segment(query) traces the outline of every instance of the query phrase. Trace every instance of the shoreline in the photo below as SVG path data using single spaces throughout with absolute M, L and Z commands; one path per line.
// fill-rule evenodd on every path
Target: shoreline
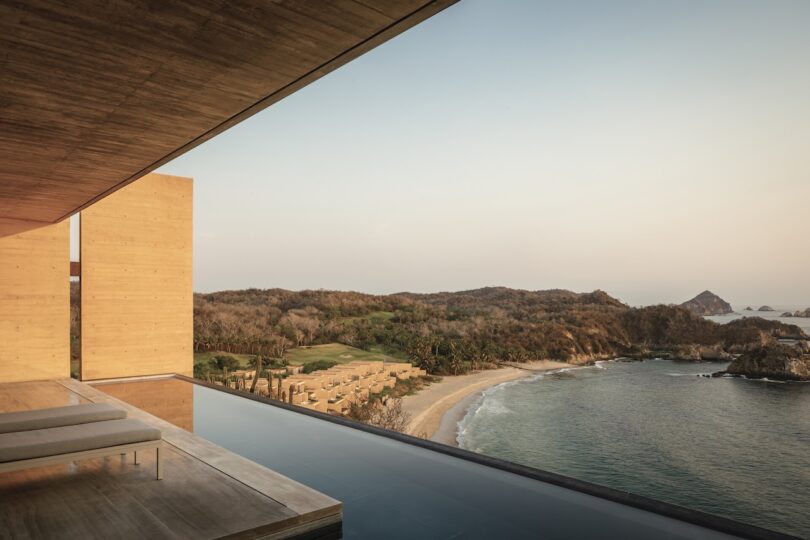
M 453 406 L 443 415 L 438 429 L 431 438 L 432 441 L 455 447 L 459 447 L 458 440 L 460 424 L 470 411 L 470 408 L 480 400 L 487 389 L 485 389 L 471 394 L 460 401 Z M 488 388 L 495 388 L 493 386 Z
M 503 383 L 520 379 L 548 371 L 570 367 L 567 363 L 551 361 L 537 361 L 524 363 L 517 367 L 506 367 L 457 376 L 444 376 L 441 382 L 434 383 L 414 395 L 402 397 L 402 409 L 411 415 L 411 420 L 405 433 L 424 437 L 434 441 L 453 446 L 457 446 L 456 436 L 459 422 L 463 419 L 472 403 L 487 389 Z

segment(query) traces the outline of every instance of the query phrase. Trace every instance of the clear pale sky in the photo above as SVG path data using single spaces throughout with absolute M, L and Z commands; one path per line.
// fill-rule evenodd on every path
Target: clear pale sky
M 162 168 L 160 172 L 195 177 L 195 291 L 253 287 L 322 288 L 373 292 L 460 290 L 495 284 L 530 289 L 566 288 L 582 292 L 600 288 L 633 305 L 683 301 L 708 288 L 735 304 L 810 305 L 808 232 L 810 228 L 810 4 L 807 0 L 599 1 L 556 2 L 465 0 Z

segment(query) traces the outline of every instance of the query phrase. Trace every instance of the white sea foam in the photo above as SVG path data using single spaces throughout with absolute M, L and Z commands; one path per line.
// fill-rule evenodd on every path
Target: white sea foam
M 773 380 L 766 377 L 762 378 L 754 378 L 742 377 L 747 380 L 755 382 L 760 382 L 778 384 L 785 384 L 789 381 L 777 380 Z
M 502 400 L 495 397 L 490 397 L 483 401 L 477 413 L 481 414 L 482 413 L 490 415 L 501 415 L 513 412 L 505 404 Z
M 474 402 L 468 407 L 464 416 L 457 424 L 457 431 L 456 440 L 459 447 L 464 449 L 464 443 L 469 426 L 479 413 L 502 414 L 511 412 L 496 395 L 507 387 L 515 385 L 528 383 L 543 379 L 547 376 L 562 373 L 589 368 L 606 369 L 604 365 L 617 360 L 603 360 L 589 366 L 574 366 L 539 372 L 533 375 L 497 384 L 482 391 Z
M 485 397 L 482 392 L 475 401 L 469 406 L 465 415 L 457 424 L 457 428 L 456 441 L 459 448 L 464 448 L 464 443 L 469 425 L 475 417 L 478 411 L 482 405 Z
M 501 414 L 511 412 L 503 403 L 501 400 L 494 400 L 492 395 L 500 392 L 503 388 L 528 379 L 536 380 L 544 375 L 539 373 L 540 377 L 535 376 L 501 383 L 486 389 L 480 392 L 476 400 L 468 407 L 465 415 L 457 425 L 457 433 L 456 440 L 459 447 L 463 448 L 465 437 L 471 423 L 480 412 L 486 412 L 494 414 Z

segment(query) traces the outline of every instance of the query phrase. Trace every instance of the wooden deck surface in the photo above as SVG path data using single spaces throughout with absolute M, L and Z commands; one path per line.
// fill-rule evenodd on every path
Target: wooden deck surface
M 341 520 L 341 504 L 335 500 L 222 448 L 78 381 L 61 380 L 0 384 L 0 413 L 89 402 L 110 402 L 128 410 L 129 417 L 139 419 L 162 429 L 166 449 L 164 455 L 164 480 L 154 480 L 155 455 L 150 452 L 139 454 L 141 465 L 133 465 L 132 456 L 84 460 L 68 465 L 59 465 L 0 474 L 0 538 L 287 538 L 322 529 L 326 537 L 336 537 L 334 531 Z

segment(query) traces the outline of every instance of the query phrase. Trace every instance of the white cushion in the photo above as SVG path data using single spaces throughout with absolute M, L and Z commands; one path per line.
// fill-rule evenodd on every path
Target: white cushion
M 51 428 L 0 434 L 0 463 L 57 455 L 161 439 L 161 431 L 135 419 L 122 419 Z
M 77 405 L 43 409 L 30 410 L 0 414 L 0 434 L 7 433 L 33 430 L 111 420 L 127 418 L 126 411 L 106 403 L 90 403 Z

